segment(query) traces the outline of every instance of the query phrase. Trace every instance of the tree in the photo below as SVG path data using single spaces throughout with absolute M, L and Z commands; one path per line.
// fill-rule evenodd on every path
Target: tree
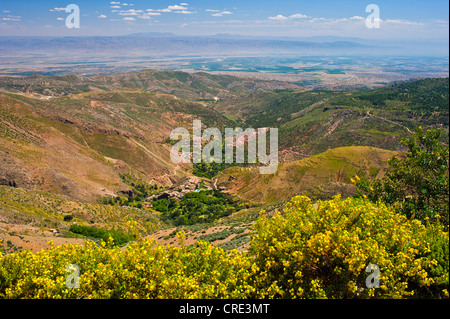
M 432 129 L 425 132 L 422 127 L 418 127 L 408 138 L 402 139 L 402 144 L 409 148 L 404 158 L 393 157 L 389 161 L 390 169 L 382 179 L 370 180 L 357 177 L 356 185 L 361 193 L 373 201 L 380 200 L 391 205 L 409 218 L 416 218 L 423 221 L 428 218 L 435 219 L 441 219 L 444 224 L 448 226 L 449 216 L 448 206 L 449 202 L 449 147 L 441 142 L 444 133 L 444 129 Z

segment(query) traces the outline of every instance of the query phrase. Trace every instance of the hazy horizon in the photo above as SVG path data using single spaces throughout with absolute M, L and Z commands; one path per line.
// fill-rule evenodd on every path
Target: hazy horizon
M 380 8 L 380 28 L 367 28 L 365 22 L 370 13 L 366 12 L 366 7 L 373 2 L 364 3 L 354 0 L 341 1 L 334 3 L 327 1 L 304 2 L 282 0 L 275 2 L 250 0 L 244 1 L 216 1 L 196 0 L 178 3 L 158 0 L 151 3 L 141 0 L 133 1 L 129 3 L 117 1 L 90 1 L 84 0 L 63 2 L 47 0 L 41 1 L 20 0 L 12 2 L 0 1 L 0 36 L 123 36 L 143 32 L 172 33 L 181 36 L 212 36 L 218 34 L 228 34 L 236 36 L 269 37 L 290 37 L 333 36 L 362 38 L 368 40 L 408 40 L 420 41 L 427 40 L 448 42 L 449 30 L 448 1 L 434 0 L 426 2 L 416 0 L 410 1 L 401 0 L 394 3 L 387 1 L 378 1 L 374 3 Z M 66 28 L 65 21 L 68 15 L 64 9 L 71 3 L 78 5 L 80 12 L 80 28 Z
M 294 57 L 289 62 L 270 59 L 256 63 L 259 68 L 269 64 L 277 70 L 281 67 L 288 67 L 291 72 L 300 72 L 302 61 L 299 57 L 353 56 L 354 68 L 358 65 L 365 70 L 378 68 L 381 73 L 387 65 L 402 73 L 402 78 L 412 72 L 417 75 L 448 73 L 449 40 L 448 3 L 442 0 L 433 0 L 424 5 L 422 1 L 378 1 L 374 4 L 353 0 L 333 2 L 323 0 L 310 2 L 280 0 L 276 2 L 250 0 L 244 1 L 217 1 L 195 0 L 187 2 L 177 2 L 161 0 L 151 2 L 140 0 L 129 2 L 103 0 L 99 1 L 38 1 L 22 0 L 11 2 L 0 0 L 0 74 L 28 74 L 32 72 L 55 74 L 70 72 L 93 74 L 97 72 L 119 72 L 149 68 L 161 70 L 209 69 L 197 64 L 196 57 L 201 57 L 203 64 L 219 59 L 241 57 Z M 219 66 L 213 64 L 209 70 L 247 70 L 248 63 L 244 61 L 245 68 L 236 60 L 228 60 Z M 315 63 L 327 68 L 327 62 L 319 59 Z M 389 61 L 389 57 L 405 57 L 405 60 Z M 421 57 L 440 58 L 435 61 L 424 61 Z M 80 69 L 72 68 L 71 64 L 84 66 Z M 358 57 L 370 57 L 370 61 L 363 61 Z M 420 57 L 412 62 L 408 57 Z M 357 71 L 347 68 L 341 72 Z M 375 56 L 385 57 L 382 59 L 371 59 Z M 421 65 L 427 72 L 420 70 Z

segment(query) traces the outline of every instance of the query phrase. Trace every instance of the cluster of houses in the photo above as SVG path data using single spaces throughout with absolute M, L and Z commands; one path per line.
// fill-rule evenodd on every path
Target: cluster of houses
M 180 182 L 168 189 L 156 195 L 153 195 L 147 198 L 146 201 L 149 202 L 166 198 L 167 199 L 181 199 L 185 194 L 189 193 L 203 191 L 201 190 L 209 191 L 213 190 L 213 188 L 204 184 L 201 179 L 193 176 L 183 178 Z

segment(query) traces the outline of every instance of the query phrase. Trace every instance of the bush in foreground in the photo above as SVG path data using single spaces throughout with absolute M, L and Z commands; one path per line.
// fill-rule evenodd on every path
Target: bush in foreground
M 236 251 L 228 254 L 221 249 L 202 242 L 197 243 L 194 247 L 167 247 L 157 246 L 154 240 L 144 240 L 131 244 L 124 250 L 113 246 L 112 240 L 99 246 L 89 241 L 82 245 L 70 245 L 53 247 L 47 251 L 43 250 L 35 254 L 27 251 L 4 256 L 0 264 L 0 298 L 90 298 L 99 299 L 122 298 L 162 298 L 166 299 L 217 298 L 244 298 L 253 292 L 253 288 L 248 284 L 251 266 L 248 259 L 242 258 Z M 71 264 L 77 265 L 80 271 L 79 289 L 66 287 L 66 279 L 70 273 L 65 273 L 66 267 Z
M 448 235 L 440 224 L 429 224 L 428 228 L 418 220 L 409 220 L 404 216 L 395 212 L 383 203 L 374 204 L 367 200 L 350 198 L 343 200 L 338 196 L 329 201 L 320 201 L 313 205 L 307 197 L 298 196 L 292 199 L 285 210 L 286 216 L 278 215 L 272 218 L 261 217 L 257 222 L 255 228 L 257 234 L 252 240 L 250 252 L 255 257 L 254 261 L 260 271 L 257 287 L 263 290 L 270 286 L 276 292 L 275 297 L 288 298 L 401 298 L 413 296 L 419 292 L 428 291 L 430 286 L 437 285 L 445 289 L 448 284 Z M 364 271 L 369 264 L 377 265 L 380 270 L 380 289 L 366 289 L 366 279 L 370 275 Z
M 363 199 L 342 199 L 338 196 L 329 201 L 320 201 L 314 205 L 305 197 L 295 197 L 287 206 L 284 216 L 278 215 L 273 218 L 261 217 L 256 223 L 249 252 L 227 251 L 204 242 L 197 242 L 194 246 L 168 247 L 157 246 L 154 240 L 139 240 L 122 249 L 114 246 L 112 240 L 98 245 L 89 241 L 82 245 L 70 245 L 54 247 L 34 254 L 26 251 L 0 256 L 0 298 L 201 298 L 206 299 L 229 298 L 390 298 L 423 297 L 423 291 L 431 292 L 435 298 L 445 294 L 443 287 L 448 286 L 448 235 L 439 224 L 424 224 L 417 220 L 408 220 L 402 215 L 396 213 L 384 204 L 375 204 Z M 366 289 L 365 282 L 368 275 L 364 270 L 369 263 L 379 265 L 380 273 L 380 289 Z M 70 289 L 66 285 L 66 267 L 71 264 L 77 265 L 80 271 L 79 288 Z M 183 242 L 183 236 L 179 233 L 179 240 Z

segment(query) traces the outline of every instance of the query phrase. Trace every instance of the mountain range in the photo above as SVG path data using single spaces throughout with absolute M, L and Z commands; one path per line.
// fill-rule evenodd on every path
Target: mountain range
M 74 56 L 97 56 L 108 57 L 131 56 L 143 56 L 205 54 L 217 56 L 224 55 L 258 54 L 262 52 L 275 55 L 292 53 L 313 54 L 318 52 L 327 53 L 342 54 L 349 50 L 353 53 L 360 52 L 370 52 L 371 46 L 349 41 L 331 41 L 327 42 L 307 41 L 301 41 L 294 39 L 272 39 L 223 37 L 173 36 L 149 34 L 135 34 L 137 35 L 110 37 L 101 36 L 81 37 L 0 37 L 0 53 L 4 56 L 14 55 L 18 56 L 27 55 L 57 56 L 63 54 Z M 133 51 L 128 50 L 132 47 Z

